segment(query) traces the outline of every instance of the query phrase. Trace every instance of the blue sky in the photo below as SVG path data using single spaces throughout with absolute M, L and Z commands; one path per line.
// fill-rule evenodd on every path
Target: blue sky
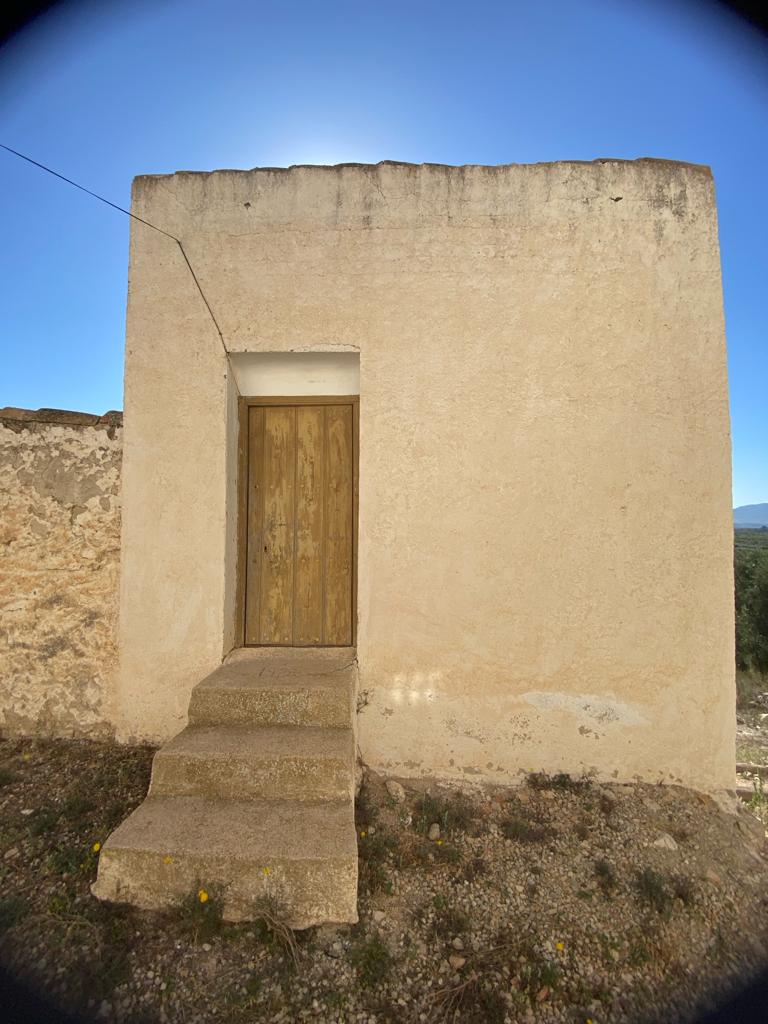
M 156 0 L 152 3 L 103 1 L 69 5 L 35 23 L 0 52 L 0 140 L 127 207 L 134 174 L 236 167 L 392 159 L 416 162 L 487 163 L 654 156 L 711 164 L 718 195 L 728 338 L 736 504 L 768 501 L 768 462 L 766 458 L 768 355 L 768 44 L 752 30 L 714 3 L 646 0 L 461 0 L 390 0 L 385 4 L 331 0 Z M 0 404 L 100 411 L 121 407 L 128 219 L 0 150 L 0 304 Z

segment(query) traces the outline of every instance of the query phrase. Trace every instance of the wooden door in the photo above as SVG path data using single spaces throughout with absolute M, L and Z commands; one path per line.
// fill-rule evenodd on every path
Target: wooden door
M 248 482 L 244 513 L 246 524 L 244 638 L 245 645 L 322 646 L 347 646 L 353 644 L 356 489 L 356 399 L 313 399 L 247 404 L 247 443 L 245 475 Z

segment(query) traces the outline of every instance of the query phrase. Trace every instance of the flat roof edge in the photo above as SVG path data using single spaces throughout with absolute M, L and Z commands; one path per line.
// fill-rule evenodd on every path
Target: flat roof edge
M 498 171 L 510 168 L 536 168 L 566 166 L 587 166 L 607 164 L 654 164 L 691 169 L 712 176 L 710 165 L 666 158 L 652 157 L 625 158 L 602 157 L 591 160 L 565 160 L 518 163 L 481 164 L 477 163 L 449 164 L 430 162 L 415 163 L 395 160 L 383 160 L 376 163 L 345 162 L 334 164 L 293 164 L 286 167 L 270 166 L 259 166 L 251 168 L 221 168 L 207 171 L 195 170 L 178 170 L 174 172 L 139 174 L 133 180 L 139 181 L 170 177 L 178 175 L 207 176 L 222 174 L 247 175 L 260 172 L 268 173 L 289 174 L 295 170 L 338 171 L 348 168 L 358 168 L 371 171 L 384 167 L 398 167 L 414 169 L 458 170 L 477 169 L 491 171 Z

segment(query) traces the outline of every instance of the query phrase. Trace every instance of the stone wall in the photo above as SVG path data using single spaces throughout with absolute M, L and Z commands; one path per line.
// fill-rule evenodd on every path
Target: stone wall
M 120 481 L 122 450 L 122 413 L 112 411 L 101 417 L 55 410 L 32 411 L 7 408 L 0 410 L 0 727 L 4 735 L 82 736 L 97 737 L 111 734 L 109 709 L 117 663 L 116 635 L 120 534 Z

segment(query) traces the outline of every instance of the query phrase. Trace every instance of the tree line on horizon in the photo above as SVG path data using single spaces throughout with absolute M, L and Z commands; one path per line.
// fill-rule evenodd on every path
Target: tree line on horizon
M 734 556 L 736 641 L 736 667 L 738 671 L 764 675 L 768 674 L 768 532 L 764 529 L 747 530 L 743 529 L 735 531 Z

